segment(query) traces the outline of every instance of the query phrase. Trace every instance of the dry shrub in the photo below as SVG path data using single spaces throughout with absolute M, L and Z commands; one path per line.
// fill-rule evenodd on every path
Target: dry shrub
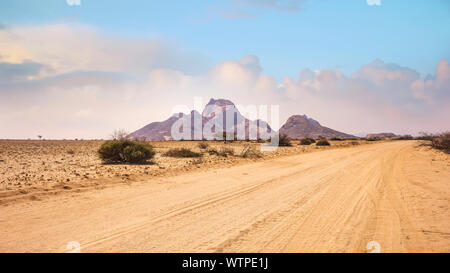
M 229 155 L 234 155 L 234 150 L 232 148 L 222 147 L 218 150 L 214 148 L 209 148 L 207 152 L 211 155 L 215 155 L 218 156 L 227 157 Z
M 116 130 L 111 134 L 111 138 L 114 140 L 124 140 L 128 139 L 128 134 L 129 136 L 128 132 L 122 129 L 118 129 L 120 130 Z
M 245 145 L 242 152 L 241 153 L 241 157 L 246 158 L 260 158 L 264 155 L 262 153 L 253 146 L 249 145 Z
M 330 143 L 325 139 L 319 139 L 321 140 L 317 141 L 316 146 L 330 146 Z
M 198 144 L 198 147 L 201 149 L 207 149 L 209 146 L 209 144 L 205 142 L 202 142 Z
M 285 146 L 287 147 L 292 146 L 291 141 L 291 139 L 285 134 L 283 134 L 279 136 L 279 146 Z
M 203 155 L 200 153 L 198 153 L 191 150 L 187 148 L 176 148 L 168 150 L 165 154 L 164 152 L 163 156 L 171 157 L 184 158 L 202 157 L 201 156 Z
M 434 137 L 432 140 L 432 147 L 436 149 L 442 150 L 447 153 L 450 153 L 450 132 L 446 132 L 444 133 Z
M 300 140 L 300 145 L 310 145 L 316 141 L 310 138 L 305 138 Z
M 194 159 L 191 163 L 194 165 L 204 164 L 203 163 L 203 162 L 202 158 L 196 158 L 198 159 Z

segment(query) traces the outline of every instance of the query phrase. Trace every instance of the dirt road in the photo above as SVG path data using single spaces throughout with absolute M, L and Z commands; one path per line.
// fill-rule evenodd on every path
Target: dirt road
M 450 162 L 448 156 L 420 146 L 414 141 L 397 141 L 295 155 L 221 169 L 189 173 L 184 175 L 151 180 L 129 186 L 122 185 L 104 189 L 56 196 L 39 201 L 21 202 L 0 207 L 0 252 L 65 252 L 68 242 L 79 241 L 82 252 L 311 252 L 366 252 L 367 243 L 374 241 L 379 244 L 381 252 L 450 252 Z

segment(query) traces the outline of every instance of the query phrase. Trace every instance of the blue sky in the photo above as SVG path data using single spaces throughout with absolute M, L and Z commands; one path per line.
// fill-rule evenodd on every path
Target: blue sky
M 416 134 L 421 131 L 438 132 L 450 129 L 450 0 L 247 0 L 191 1 L 97 0 L 1 0 L 0 5 L 0 129 L 0 138 L 27 138 L 42 134 L 49 138 L 105 138 L 115 129 L 135 130 L 151 122 L 167 119 L 175 105 L 192 105 L 195 97 L 202 97 L 205 105 L 210 98 L 225 98 L 242 105 L 280 105 L 279 125 L 267 120 L 276 129 L 291 115 L 305 114 L 334 129 L 353 134 L 389 131 L 400 134 Z
M 379 59 L 389 62 L 398 63 L 415 69 L 422 74 L 433 74 L 437 61 L 450 58 L 450 3 L 445 0 L 383 0 L 380 6 L 369 6 L 365 0 L 356 0 L 334 1 L 330 0 L 298 1 L 298 5 L 291 9 L 272 7 L 254 4 L 259 1 L 189 1 L 158 1 L 136 0 L 127 1 L 95 0 L 81 0 L 81 6 L 69 6 L 65 0 L 2 0 L 0 4 L 0 22 L 7 25 L 33 25 L 57 23 L 78 23 L 92 25 L 105 32 L 128 37 L 138 36 L 162 39 L 170 43 L 180 46 L 185 50 L 202 56 L 207 65 L 230 59 L 238 59 L 247 54 L 253 54 L 259 57 L 265 72 L 279 79 L 286 75 L 295 76 L 303 68 L 317 69 L 330 68 L 337 68 L 346 73 L 351 73 L 363 64 Z

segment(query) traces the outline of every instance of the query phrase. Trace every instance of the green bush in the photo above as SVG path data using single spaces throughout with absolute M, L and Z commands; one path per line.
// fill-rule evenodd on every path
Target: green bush
M 309 138 L 305 138 L 300 140 L 300 145 L 310 145 L 315 142 L 315 141 Z
M 152 146 L 146 143 L 133 141 L 129 140 L 114 140 L 110 141 L 107 141 L 101 145 L 98 151 L 100 158 L 106 163 L 143 163 L 149 159 L 153 158 L 155 154 Z
M 330 143 L 325 139 L 320 139 L 316 144 L 316 146 L 330 146 Z
M 175 149 L 171 149 L 162 155 L 169 157 L 187 158 L 200 157 L 203 155 L 200 153 L 194 152 L 189 149 L 185 148 L 173 148 Z
M 292 146 L 291 141 L 291 139 L 285 134 L 283 134 L 279 136 L 279 146 Z

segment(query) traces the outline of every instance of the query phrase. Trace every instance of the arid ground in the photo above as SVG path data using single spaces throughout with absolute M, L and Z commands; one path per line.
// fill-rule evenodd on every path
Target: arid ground
M 427 146 L 418 141 L 390 141 L 355 144 L 348 141 L 332 142 L 332 147 L 301 146 L 283 147 L 274 153 L 265 153 L 263 158 L 253 159 L 242 158 L 238 155 L 246 143 L 209 143 L 218 146 L 227 145 L 235 150 L 235 156 L 221 157 L 205 153 L 202 159 L 183 159 L 162 157 L 162 153 L 171 147 L 187 146 L 200 151 L 195 142 L 153 142 L 157 155 L 152 164 L 142 165 L 102 165 L 95 152 L 102 141 L 0 141 L 0 252 L 66 252 L 68 242 L 79 242 L 82 252 L 367 252 L 367 243 L 374 241 L 379 244 L 381 252 L 450 252 L 450 156 Z

